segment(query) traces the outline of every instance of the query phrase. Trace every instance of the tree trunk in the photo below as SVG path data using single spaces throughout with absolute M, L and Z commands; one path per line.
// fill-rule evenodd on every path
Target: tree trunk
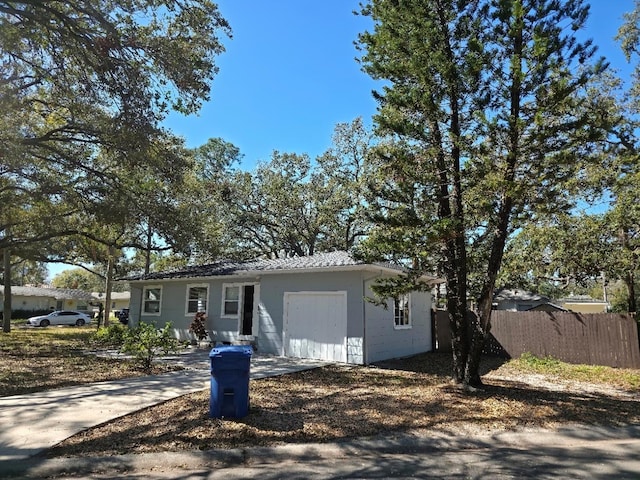
M 150 224 L 148 224 L 147 229 L 145 257 L 145 261 L 144 274 L 148 275 L 150 271 L 151 258 L 152 240 L 153 232 Z
M 113 274 L 114 252 L 114 247 L 110 246 L 109 248 L 107 268 L 106 276 L 105 295 L 104 320 L 104 325 L 106 328 L 109 324 L 111 309 L 112 278 Z
M 628 309 L 629 313 L 635 314 L 637 311 L 636 297 L 635 290 L 635 281 L 633 272 L 631 272 L 626 275 L 625 281 L 628 291 Z
M 12 308 L 11 305 L 12 301 L 11 286 L 11 261 L 10 250 L 7 246 L 4 250 L 3 259 L 4 267 L 4 287 L 3 310 L 3 333 L 10 333 L 11 329 Z

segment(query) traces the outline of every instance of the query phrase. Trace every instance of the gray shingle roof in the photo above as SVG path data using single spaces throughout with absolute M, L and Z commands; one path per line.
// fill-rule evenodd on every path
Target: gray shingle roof
M 320 253 L 310 256 L 273 259 L 258 259 L 240 262 L 225 260 L 205 265 L 195 266 L 177 270 L 154 273 L 128 278 L 132 280 L 175 279 L 182 278 L 205 277 L 235 275 L 253 272 L 265 272 L 319 269 L 328 269 L 364 265 L 368 264 L 353 258 L 349 252 L 343 251 L 334 252 Z M 375 264 L 383 268 L 401 271 L 401 269 L 390 264 Z
M 88 301 L 93 299 L 92 294 L 81 290 L 73 289 L 46 288 L 44 287 L 34 287 L 12 286 L 11 291 L 12 295 L 18 296 L 37 297 L 46 297 L 53 298 L 57 300 L 75 299 Z M 4 294 L 4 286 L 0 286 L 0 293 Z
M 521 289 L 512 289 L 502 288 L 496 292 L 493 299 L 495 301 L 504 301 L 508 300 L 513 301 L 533 301 L 548 302 L 550 299 L 547 297 Z

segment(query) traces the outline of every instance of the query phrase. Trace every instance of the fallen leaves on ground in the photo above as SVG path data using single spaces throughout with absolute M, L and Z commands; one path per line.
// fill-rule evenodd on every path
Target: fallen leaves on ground
M 325 442 L 365 436 L 385 435 L 394 432 L 423 429 L 462 433 L 492 432 L 530 427 L 554 427 L 564 423 L 583 423 L 603 425 L 622 425 L 640 422 L 640 398 L 637 391 L 621 392 L 607 386 L 582 385 L 576 382 L 566 383 L 547 378 L 544 382 L 528 383 L 520 373 L 500 366 L 500 361 L 489 359 L 485 364 L 485 390 L 470 394 L 449 383 L 450 355 L 432 353 L 369 367 L 337 365 L 250 382 L 250 412 L 244 419 L 209 419 L 209 390 L 197 392 L 131 414 L 73 436 L 47 452 L 48 456 L 95 456 L 164 451 L 199 450 L 275 445 L 289 443 Z

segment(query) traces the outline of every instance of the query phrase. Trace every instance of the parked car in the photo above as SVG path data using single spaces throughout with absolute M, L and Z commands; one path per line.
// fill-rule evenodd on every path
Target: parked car
M 32 317 L 27 320 L 27 324 L 34 326 L 46 327 L 50 325 L 71 325 L 82 326 L 91 322 L 91 318 L 88 314 L 76 311 L 63 310 L 65 311 L 54 311 L 46 315 L 36 316 Z
M 129 308 L 125 308 L 118 312 L 118 317 L 120 322 L 124 325 L 128 325 L 129 319 Z

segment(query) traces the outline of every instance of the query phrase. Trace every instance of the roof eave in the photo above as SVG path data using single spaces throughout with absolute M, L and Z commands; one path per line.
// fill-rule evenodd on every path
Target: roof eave
M 396 276 L 405 274 L 405 272 L 386 266 L 370 264 L 359 264 L 357 265 L 348 265 L 325 267 L 299 268 L 293 269 L 257 270 L 238 271 L 231 274 L 218 275 L 190 276 L 154 278 L 145 279 L 127 280 L 133 284 L 155 282 L 167 282 L 191 280 L 197 280 L 201 281 L 237 278 L 258 278 L 262 276 L 269 275 L 291 274 L 298 273 L 325 273 L 351 271 L 370 271 Z M 439 283 L 444 283 L 444 279 L 424 275 L 419 278 L 430 285 L 435 285 Z

